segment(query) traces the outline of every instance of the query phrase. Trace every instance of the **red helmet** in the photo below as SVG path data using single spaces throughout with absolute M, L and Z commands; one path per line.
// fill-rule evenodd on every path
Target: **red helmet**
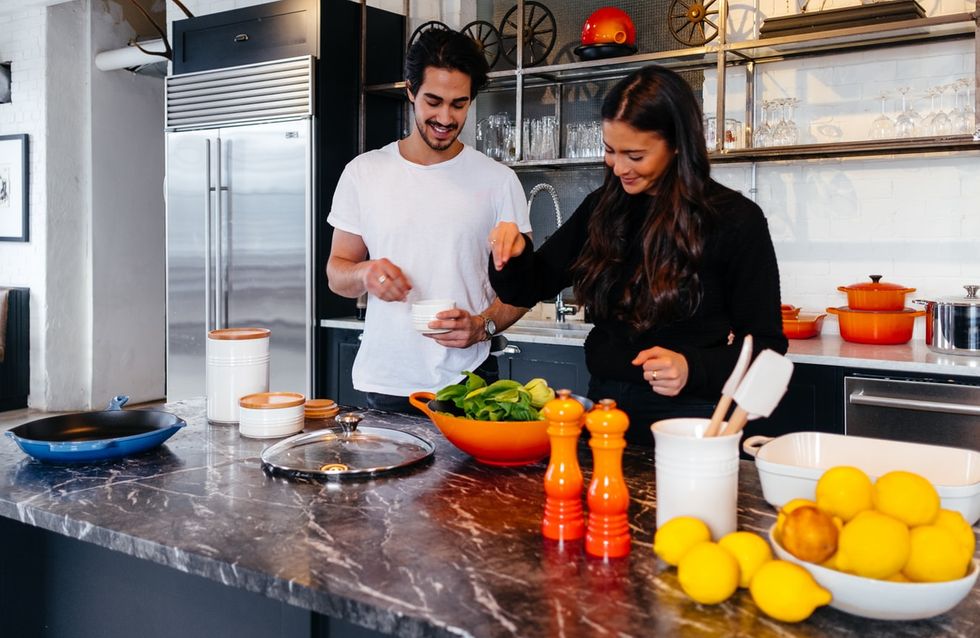
M 603 7 L 592 13 L 583 25 L 581 40 L 582 45 L 609 44 L 619 44 L 636 47 L 636 32 L 634 24 L 629 15 L 621 9 L 613 7 Z

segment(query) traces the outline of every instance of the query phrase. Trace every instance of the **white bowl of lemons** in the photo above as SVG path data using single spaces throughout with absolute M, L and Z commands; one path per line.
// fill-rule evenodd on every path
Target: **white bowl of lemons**
M 844 612 L 868 618 L 884 620 L 916 620 L 934 617 L 952 609 L 969 594 L 980 573 L 980 564 L 973 558 L 969 572 L 960 579 L 942 582 L 895 582 L 857 576 L 798 559 L 780 545 L 775 538 L 773 525 L 769 532 L 769 539 L 778 558 L 797 564 L 807 569 L 819 584 L 831 592 L 833 597 L 830 606 Z

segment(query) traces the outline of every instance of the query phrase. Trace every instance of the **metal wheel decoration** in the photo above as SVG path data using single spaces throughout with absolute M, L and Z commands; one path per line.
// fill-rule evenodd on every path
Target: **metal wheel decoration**
M 524 3 L 524 14 L 523 18 L 524 30 L 522 46 L 523 52 L 523 66 L 528 67 L 542 63 L 554 47 L 557 37 L 556 21 L 554 15 L 543 3 L 529 0 Z M 515 5 L 504 15 L 499 28 L 504 57 L 513 65 L 517 66 L 518 36 L 518 17 L 515 15 L 519 7 Z
M 499 59 L 501 51 L 501 39 L 500 34 L 494 25 L 489 22 L 478 20 L 469 23 L 462 28 L 460 32 L 466 35 L 472 39 L 483 54 L 487 62 L 488 67 L 492 68 Z
M 718 25 L 712 21 L 712 16 L 716 16 L 720 13 L 718 7 L 712 8 L 718 0 L 673 0 L 668 9 L 668 25 L 672 36 L 679 42 L 688 46 L 698 46 L 708 43 L 718 35 Z
M 414 30 L 409 39 L 407 49 L 410 49 L 411 47 L 422 33 L 431 29 L 451 30 L 449 26 L 442 22 L 434 20 L 423 23 Z

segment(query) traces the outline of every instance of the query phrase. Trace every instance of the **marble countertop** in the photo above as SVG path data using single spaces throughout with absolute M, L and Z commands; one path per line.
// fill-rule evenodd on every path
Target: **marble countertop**
M 980 378 L 980 356 L 943 355 L 932 352 L 919 338 L 902 345 L 870 345 L 846 342 L 838 335 L 827 334 L 804 340 L 790 339 L 787 357 L 795 362 L 811 364 L 874 369 L 893 372 L 959 376 Z M 592 325 L 572 322 L 566 324 L 538 321 L 521 321 L 502 333 L 511 341 L 571 346 L 582 346 Z M 362 330 L 364 323 L 353 318 L 321 320 L 321 327 Z
M 526 638 L 564 636 L 851 636 L 872 637 L 976 635 L 980 606 L 980 587 L 951 612 L 931 620 L 903 623 L 870 621 L 824 607 L 803 623 L 791 626 L 764 617 L 743 589 L 721 606 L 699 606 L 679 589 L 676 572 L 659 562 L 650 550 L 655 521 L 654 469 L 649 450 L 626 449 L 623 461 L 631 499 L 629 514 L 633 543 L 630 556 L 606 562 L 586 557 L 579 542 L 560 547 L 540 537 L 545 463 L 518 468 L 494 468 L 480 465 L 450 445 L 424 418 L 367 412 L 364 423 L 383 424 L 421 434 L 436 443 L 434 461 L 403 474 L 356 482 L 319 484 L 270 478 L 261 471 L 259 455 L 268 442 L 242 438 L 234 427 L 207 424 L 202 400 L 173 403 L 163 408 L 184 417 L 189 424 L 160 448 L 137 457 L 75 467 L 44 465 L 25 456 L 9 438 L 0 436 L 0 515 L 384 632 L 402 636 L 521 636 Z M 757 471 L 750 462 L 740 466 L 739 528 L 762 533 L 774 522 L 774 511 L 762 499 Z M 592 458 L 584 444 L 579 453 L 588 482 Z

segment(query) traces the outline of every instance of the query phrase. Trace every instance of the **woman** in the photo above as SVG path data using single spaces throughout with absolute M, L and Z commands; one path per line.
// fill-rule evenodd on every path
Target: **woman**
M 536 251 L 512 223 L 500 223 L 491 233 L 491 283 L 503 302 L 528 308 L 572 284 L 579 300 L 589 308 L 595 326 L 585 343 L 587 365 L 591 373 L 590 398 L 613 398 L 632 420 L 627 440 L 652 446 L 651 423 L 666 417 L 709 417 L 736 360 L 745 334 L 752 334 L 756 352 L 767 347 L 784 354 L 788 345 L 781 328 L 778 267 L 764 214 L 756 204 L 711 179 L 698 102 L 687 83 L 671 70 L 648 65 L 620 81 L 604 99 L 601 112 L 607 170 L 603 186 L 587 196 L 574 215 Z

